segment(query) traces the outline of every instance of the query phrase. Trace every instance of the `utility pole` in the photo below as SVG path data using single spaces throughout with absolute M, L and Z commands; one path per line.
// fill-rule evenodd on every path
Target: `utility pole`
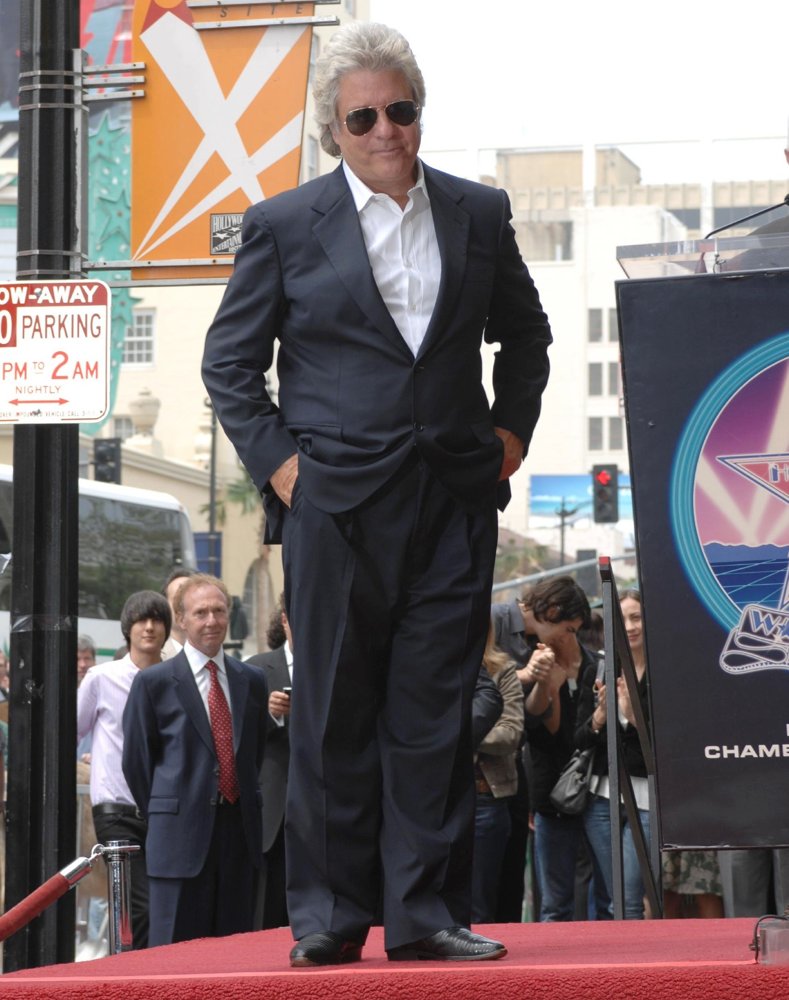
M 13 582 L 11 601 L 11 660 L 8 799 L 5 904 L 9 909 L 74 859 L 76 847 L 76 653 L 78 573 L 78 425 L 19 424 L 14 431 Z M 20 59 L 18 231 L 17 280 L 58 280 L 81 277 L 83 229 L 80 223 L 81 117 L 81 66 L 76 54 L 79 47 L 79 0 L 21 0 Z M 4 971 L 73 961 L 75 938 L 74 899 L 70 893 L 4 944 Z
M 567 508 L 564 497 L 563 496 L 561 506 L 555 513 L 560 519 L 560 566 L 565 565 L 565 531 L 567 520 L 575 515 L 578 511 L 578 507 L 572 508 Z

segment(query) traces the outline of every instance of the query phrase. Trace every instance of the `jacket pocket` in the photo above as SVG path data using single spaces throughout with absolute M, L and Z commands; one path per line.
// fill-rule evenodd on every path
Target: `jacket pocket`
M 480 442 L 484 444 L 492 444 L 495 440 L 500 440 L 495 433 L 494 426 L 491 418 L 483 421 L 475 421 L 470 423 L 470 427 Z
M 315 423 L 310 425 L 298 424 L 288 424 L 288 430 L 295 438 L 300 451 L 307 455 L 311 454 L 313 446 L 313 439 L 321 437 L 337 441 L 342 441 L 342 426 L 338 424 Z

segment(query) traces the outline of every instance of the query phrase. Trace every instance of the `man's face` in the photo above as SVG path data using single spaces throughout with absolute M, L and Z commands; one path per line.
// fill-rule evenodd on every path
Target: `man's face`
M 179 621 L 187 639 L 194 647 L 209 657 L 215 656 L 221 647 L 226 635 L 229 620 L 228 605 L 222 592 L 213 584 L 201 584 L 187 590 L 183 597 L 183 612 Z
M 340 149 L 343 157 L 354 174 L 376 193 L 386 193 L 393 197 L 405 195 L 416 179 L 415 163 L 421 140 L 419 119 L 409 126 L 398 126 L 389 119 L 383 108 L 393 102 L 412 99 L 413 95 L 408 83 L 402 73 L 390 70 L 377 72 L 358 69 L 341 77 L 337 106 L 337 122 L 332 127 L 332 134 Z M 353 136 L 342 123 L 349 112 L 364 107 L 379 108 L 377 120 L 369 132 L 361 136 Z
M 91 650 L 78 650 L 77 655 L 77 678 L 78 684 L 82 681 L 89 668 L 95 665 L 95 657 Z
M 157 619 L 150 618 L 132 623 L 130 630 L 130 654 L 133 662 L 136 654 L 148 657 L 159 655 L 166 638 L 166 631 L 164 623 Z

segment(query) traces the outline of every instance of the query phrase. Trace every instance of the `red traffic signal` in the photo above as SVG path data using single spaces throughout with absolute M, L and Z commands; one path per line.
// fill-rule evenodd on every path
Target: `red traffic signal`
M 618 467 L 614 464 L 606 464 L 604 465 L 594 465 L 592 472 L 592 480 L 593 520 L 597 523 L 615 523 L 619 520 L 618 501 Z

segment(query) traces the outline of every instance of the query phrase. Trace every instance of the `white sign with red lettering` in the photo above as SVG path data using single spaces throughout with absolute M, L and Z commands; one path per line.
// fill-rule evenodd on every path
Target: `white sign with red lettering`
M 97 280 L 65 280 L 34 282 L 0 282 L 0 423 L 44 423 L 99 422 L 108 414 L 109 392 L 111 290 L 105 283 Z

